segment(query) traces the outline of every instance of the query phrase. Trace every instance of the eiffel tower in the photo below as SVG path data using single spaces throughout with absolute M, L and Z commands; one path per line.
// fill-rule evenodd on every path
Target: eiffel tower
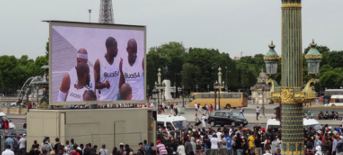
M 101 0 L 100 5 L 99 22 L 102 23 L 108 23 L 113 24 L 114 22 L 113 15 L 112 0 Z

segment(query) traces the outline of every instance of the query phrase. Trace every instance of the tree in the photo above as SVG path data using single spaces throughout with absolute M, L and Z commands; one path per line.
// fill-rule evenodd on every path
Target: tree
M 182 83 L 185 89 L 188 90 L 194 90 L 194 86 L 199 82 L 199 78 L 201 74 L 200 75 L 200 71 L 199 67 L 189 63 L 184 63 L 186 64 L 183 64 L 181 73 L 182 77 Z

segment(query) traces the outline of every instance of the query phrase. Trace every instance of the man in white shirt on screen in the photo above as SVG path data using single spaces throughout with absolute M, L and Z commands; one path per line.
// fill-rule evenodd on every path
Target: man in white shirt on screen
M 89 67 L 87 64 L 81 63 L 76 66 L 77 75 L 77 79 L 78 79 L 77 83 L 70 87 L 70 88 L 68 91 L 67 98 L 66 96 L 66 101 L 70 102 L 83 101 L 86 99 L 86 95 L 85 94 L 89 89 L 87 83 L 89 83 L 90 76 L 89 71 Z
M 132 88 L 132 100 L 144 100 L 144 62 L 143 58 L 137 58 L 137 43 L 135 39 L 130 39 L 127 44 L 127 49 L 128 57 L 124 59 L 123 60 L 122 70 L 125 79 L 125 83 L 129 84 Z
M 70 89 L 70 88 L 74 87 L 74 85 L 78 83 L 79 79 L 78 81 L 77 69 L 77 65 L 81 64 L 85 64 L 88 66 L 88 70 L 90 73 L 90 68 L 88 65 L 88 53 L 86 49 L 82 48 L 80 48 L 77 52 L 77 62 L 76 66 L 72 68 L 69 72 L 65 74 L 62 80 L 61 84 L 57 97 L 57 102 L 62 102 L 66 101 L 67 96 Z M 88 80 L 86 84 L 88 89 L 93 90 L 94 90 L 94 81 L 92 77 L 90 75 Z
M 119 93 L 119 89 L 124 82 L 123 77 L 123 75 L 120 69 L 121 68 L 122 60 L 118 55 L 117 41 L 112 37 L 108 37 L 105 44 L 106 46 L 106 53 L 104 57 L 101 57 L 97 59 L 94 65 L 95 87 L 97 90 L 98 96 L 98 100 L 103 101 L 113 101 L 118 99 Z

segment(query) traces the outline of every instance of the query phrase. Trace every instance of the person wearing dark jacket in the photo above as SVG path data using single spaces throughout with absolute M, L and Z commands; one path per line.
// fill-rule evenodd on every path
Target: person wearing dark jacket
M 185 151 L 187 155 L 194 155 L 192 144 L 190 142 L 188 138 L 185 143 Z

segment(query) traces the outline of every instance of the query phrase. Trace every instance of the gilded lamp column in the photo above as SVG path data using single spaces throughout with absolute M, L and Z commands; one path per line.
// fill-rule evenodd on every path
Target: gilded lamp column
M 304 147 L 303 117 L 303 101 L 299 101 L 296 96 L 300 92 L 303 85 L 303 67 L 302 44 L 302 37 L 301 14 L 301 0 L 282 0 L 282 44 L 281 83 L 281 102 L 282 106 L 281 111 L 281 119 L 282 151 L 282 155 L 300 155 L 304 154 L 303 145 Z

